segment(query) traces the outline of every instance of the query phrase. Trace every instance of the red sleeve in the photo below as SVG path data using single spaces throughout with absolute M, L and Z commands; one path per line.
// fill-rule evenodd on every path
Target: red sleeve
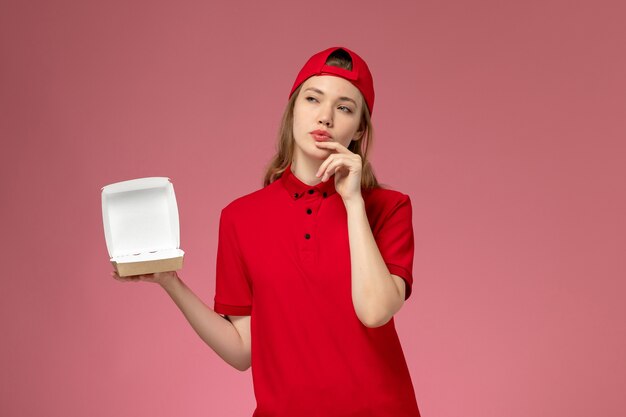
M 412 291 L 413 278 L 412 273 L 414 254 L 414 237 L 412 223 L 412 206 L 409 196 L 403 194 L 399 201 L 395 203 L 388 213 L 385 214 L 385 218 L 381 226 L 374 237 L 378 247 L 390 273 L 398 276 L 404 279 L 406 284 L 405 299 L 408 299 Z
M 250 315 L 252 308 L 252 295 L 251 284 L 239 246 L 233 220 L 227 210 L 223 209 L 220 216 L 218 244 L 216 266 L 216 286 L 214 302 L 214 311 L 220 314 L 229 315 Z

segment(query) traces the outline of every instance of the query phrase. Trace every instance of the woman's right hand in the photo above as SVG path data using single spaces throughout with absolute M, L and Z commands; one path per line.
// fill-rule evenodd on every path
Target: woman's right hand
M 124 282 L 136 282 L 143 281 L 155 283 L 164 286 L 179 278 L 178 277 L 176 271 L 157 272 L 157 273 L 137 275 L 132 276 L 120 277 L 115 270 L 111 274 L 116 280 Z

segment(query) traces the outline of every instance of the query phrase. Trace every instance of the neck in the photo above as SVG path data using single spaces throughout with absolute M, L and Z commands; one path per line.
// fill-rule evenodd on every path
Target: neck
M 323 161 L 315 161 L 304 158 L 301 158 L 297 160 L 292 160 L 291 166 L 291 170 L 294 176 L 304 183 L 311 186 L 319 184 L 321 181 L 321 179 L 315 176 L 317 172 Z

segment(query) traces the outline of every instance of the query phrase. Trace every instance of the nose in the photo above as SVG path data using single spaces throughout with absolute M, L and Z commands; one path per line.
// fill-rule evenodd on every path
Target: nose
M 330 127 L 332 124 L 332 113 L 331 109 L 330 109 L 325 106 L 321 106 L 318 123 L 325 125 L 326 127 Z

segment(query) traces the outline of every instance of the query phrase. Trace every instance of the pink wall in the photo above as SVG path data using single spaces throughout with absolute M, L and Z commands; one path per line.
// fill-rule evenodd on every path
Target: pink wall
M 416 245 L 414 294 L 395 318 L 424 417 L 622 416 L 626 403 L 625 263 L 626 47 L 626 10 L 622 1 L 383 1 L 318 1 L 222 2 L 109 1 L 105 2 L 3 0 L 0 15 L 0 83 L 2 263 L 0 410 L 1 416 L 250 416 L 255 404 L 250 371 L 241 373 L 229 367 L 199 339 L 167 295 L 156 285 L 121 283 L 111 279 L 101 220 L 100 188 L 107 183 L 147 176 L 169 176 L 175 184 L 181 218 L 181 237 L 186 256 L 182 278 L 212 307 L 219 210 L 233 199 L 260 187 L 263 168 L 272 154 L 276 129 L 294 76 L 308 55 L 338 43 L 354 49 L 370 63 L 378 92 L 374 120 L 377 138 L 372 160 L 381 181 L 412 196 Z

